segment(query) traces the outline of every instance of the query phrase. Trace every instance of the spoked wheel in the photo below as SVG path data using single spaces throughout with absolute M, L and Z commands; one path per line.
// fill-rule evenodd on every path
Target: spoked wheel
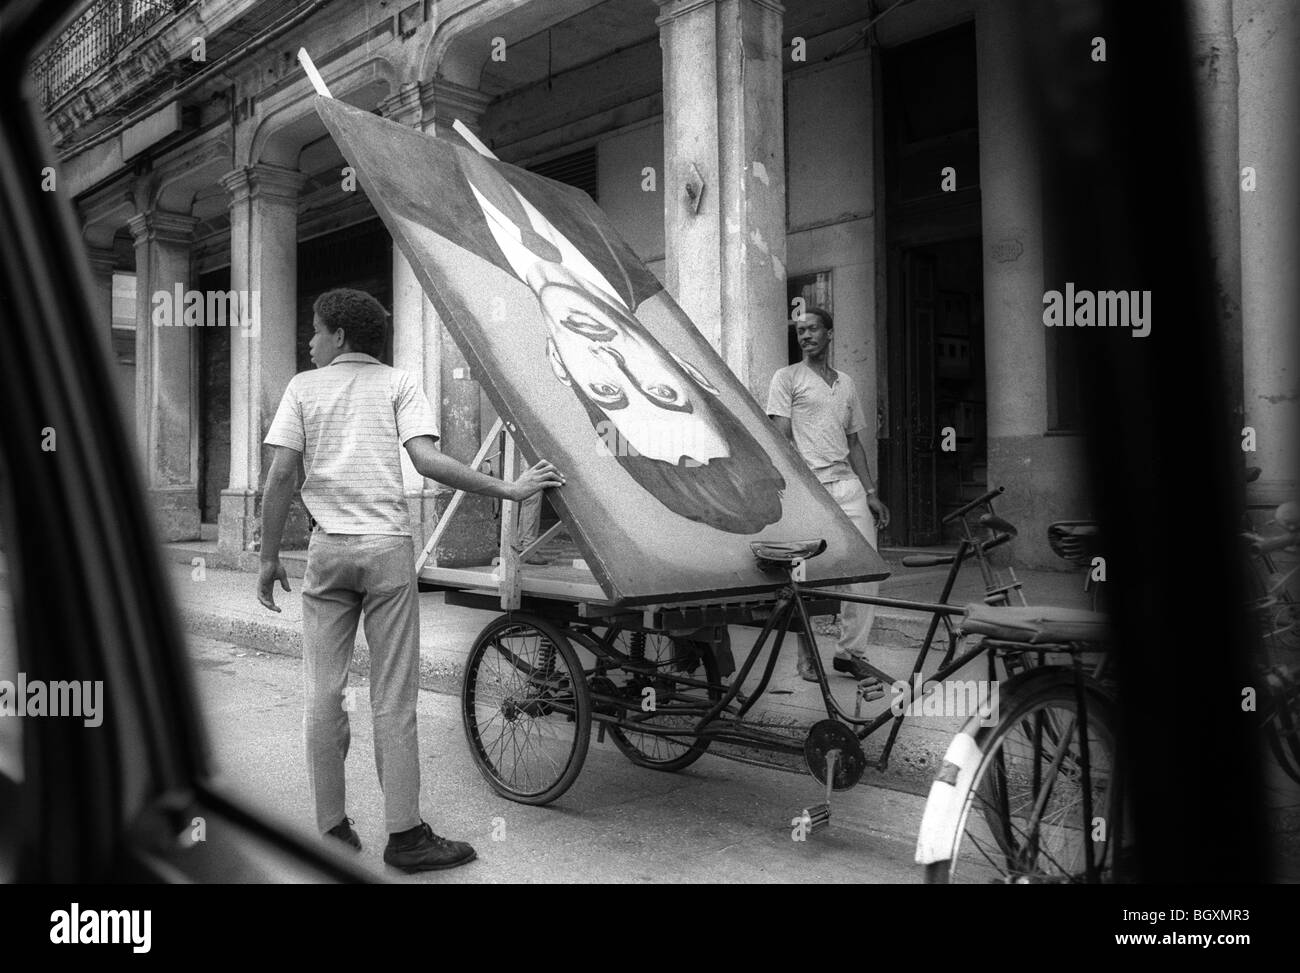
M 1043 668 L 1008 683 L 1001 691 L 999 722 L 975 734 L 976 768 L 966 802 L 958 818 L 950 859 L 927 865 L 928 882 L 1080 883 L 1088 881 L 1086 844 L 1091 841 L 1096 881 L 1123 881 L 1125 822 L 1116 758 L 1114 709 L 1109 697 L 1092 681 L 1087 685 L 1087 753 L 1091 798 L 1091 818 L 1085 816 L 1084 748 L 1078 719 L 1073 671 L 1066 669 L 1051 671 Z
M 1292 780 L 1300 784 L 1300 666 L 1294 667 L 1278 666 L 1264 675 L 1267 689 L 1268 705 L 1263 714 L 1264 729 L 1270 749 L 1278 763 Z
M 611 724 L 609 731 L 614 743 L 627 758 L 636 765 L 665 772 L 679 771 L 698 760 L 708 748 L 710 741 L 697 739 L 693 733 L 703 709 L 721 698 L 722 693 L 716 660 L 710 651 L 684 639 L 675 639 L 664 634 L 611 629 L 603 639 L 607 646 L 628 657 L 630 667 L 610 670 L 610 677 L 618 693 L 634 708 L 617 724 Z M 674 676 L 684 676 L 708 682 L 708 688 L 681 683 Z M 638 729 L 642 727 L 671 730 L 682 729 L 682 734 L 669 736 Z M 695 709 L 694 713 L 673 712 L 684 707 Z M 649 710 L 642 707 L 651 698 L 654 708 Z
M 1269 747 L 1276 761 L 1293 780 L 1300 783 L 1300 608 L 1291 591 L 1284 591 L 1279 595 L 1270 597 L 1261 603 L 1259 610 L 1265 626 L 1263 643 L 1266 668 L 1263 674 L 1264 693 L 1268 701 L 1262 712 L 1264 730 Z
M 575 651 L 560 630 L 540 618 L 516 613 L 495 619 L 477 637 L 470 652 L 462 687 L 463 721 L 473 757 L 483 775 L 498 793 L 521 804 L 544 805 L 556 799 L 570 787 L 582 767 L 589 745 L 591 709 L 585 677 Z

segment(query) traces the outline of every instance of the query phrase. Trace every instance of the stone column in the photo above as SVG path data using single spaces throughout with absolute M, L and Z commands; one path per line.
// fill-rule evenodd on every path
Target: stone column
M 1294 134 L 1300 127 L 1300 7 L 1265 0 L 1239 0 L 1234 6 L 1237 45 L 1239 134 L 1237 184 L 1240 195 L 1241 291 L 1244 423 L 1255 430 L 1257 452 L 1245 454 L 1246 464 L 1262 467 L 1262 477 L 1247 490 L 1251 505 L 1268 508 L 1297 495 L 1297 440 L 1300 436 L 1300 379 L 1296 376 L 1300 355 L 1300 293 L 1298 216 L 1300 212 L 1300 149 Z M 1255 189 L 1246 192 L 1241 169 L 1253 168 Z
M 137 283 L 136 428 L 145 467 L 146 482 L 158 532 L 165 541 L 197 539 L 200 535 L 197 483 L 198 451 L 198 416 L 192 329 L 184 319 L 184 294 L 190 289 L 191 251 L 195 218 L 185 215 L 153 210 L 134 216 L 127 222 L 135 242 Z
M 92 276 L 93 291 L 91 296 L 96 325 L 96 336 L 101 342 L 102 348 L 106 354 L 111 351 L 112 303 L 112 278 L 115 267 L 115 253 L 112 247 L 102 247 L 87 243 L 86 248 Z
M 392 313 L 394 366 L 410 373 L 438 413 L 441 389 L 442 323 L 400 248 L 393 243 L 393 302 Z M 401 455 L 404 485 L 412 524 L 416 529 L 417 547 L 423 544 L 436 525 L 438 518 L 438 490 L 436 484 L 420 476 L 403 448 Z M 419 84 L 409 83 L 379 105 L 381 112 L 390 120 L 424 131 L 424 113 Z
M 229 488 L 222 491 L 218 536 L 220 550 L 232 554 L 256 550 L 260 540 L 260 493 L 268 460 L 262 442 L 289 380 L 296 373 L 296 289 L 298 196 L 304 175 L 281 166 L 261 164 L 234 170 L 220 180 L 231 196 L 231 288 L 259 310 L 252 327 L 238 327 L 231 339 L 231 459 Z M 305 514 L 296 503 L 283 539 L 286 549 L 305 544 Z
M 762 403 L 773 372 L 786 363 L 786 248 L 782 52 L 783 5 L 772 0 L 657 0 L 663 61 L 666 286 L 744 384 Z
M 401 251 L 394 244 L 394 363 L 422 381 L 424 390 L 438 414 L 441 434 L 440 447 L 446 454 L 467 463 L 473 459 L 487 430 L 482 423 L 481 388 Z M 477 133 L 490 97 L 478 91 L 440 78 L 427 82 L 406 84 L 379 106 L 385 115 L 400 123 L 453 138 L 452 123 L 458 119 Z M 437 556 L 440 564 L 451 566 L 487 563 L 497 552 L 498 527 L 491 498 L 470 495 L 461 505 L 453 522 L 440 541 Z M 420 478 L 403 452 L 404 479 L 413 522 L 422 526 L 421 542 L 429 536 L 455 492 L 453 488 Z
M 88 243 L 87 248 L 93 283 L 92 299 L 96 325 L 96 332 L 114 386 L 115 394 L 122 415 L 134 434 L 135 398 L 134 367 L 118 364 L 113 347 L 112 325 L 113 293 L 113 275 L 116 269 L 116 257 L 114 248 L 98 246 Z
M 1047 330 L 1042 321 L 1044 291 L 1064 284 L 1044 280 L 1043 191 L 1037 135 L 1028 88 L 1013 52 L 1022 49 L 1015 5 L 996 0 L 980 0 L 976 7 L 976 35 L 983 267 L 989 486 L 1006 486 L 1007 493 L 999 509 L 1021 529 L 1013 554 L 1018 561 L 1036 566 L 1063 567 L 1046 543 L 1046 526 L 1053 520 L 1090 516 L 1081 436 L 1048 434 Z
M 1209 231 L 1214 273 L 1215 306 L 1220 327 L 1221 347 L 1229 382 L 1223 407 L 1231 410 L 1236 428 L 1242 426 L 1242 349 L 1240 200 L 1241 192 L 1237 162 L 1238 150 L 1237 49 L 1232 20 L 1233 0 L 1198 0 L 1189 7 L 1195 90 L 1204 147 L 1203 161 L 1206 184 Z

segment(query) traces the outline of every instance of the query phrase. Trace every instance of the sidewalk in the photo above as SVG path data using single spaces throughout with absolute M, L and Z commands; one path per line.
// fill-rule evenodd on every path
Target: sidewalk
M 251 650 L 301 657 L 301 576 L 306 552 L 281 552 L 291 579 L 292 592 L 275 591 L 280 614 L 264 609 L 255 598 L 256 577 L 249 571 L 234 570 L 217 554 L 215 543 L 189 542 L 164 545 L 173 593 L 187 631 Z M 442 592 L 421 594 L 421 686 L 429 691 L 458 695 L 466 657 L 475 637 L 496 613 L 447 605 Z M 927 791 L 937 764 L 963 719 L 917 715 L 909 716 L 895 744 L 888 772 L 869 769 L 862 782 L 918 793 Z M 818 685 L 800 680 L 794 673 L 795 645 L 787 640 L 768 689 L 747 716 L 747 722 L 789 732 L 794 740 L 801 742 L 809 726 L 826 716 Z M 907 680 L 930 619 L 929 615 L 879 608 L 873 632 L 872 662 L 897 678 Z M 1030 603 L 1088 607 L 1080 574 L 1063 572 L 1016 571 Z M 884 552 L 893 575 L 881 584 L 880 596 L 921 601 L 937 600 L 945 568 L 908 569 L 900 566 L 898 552 Z M 804 770 L 803 757 L 779 755 L 756 749 L 729 746 L 717 752 L 769 765 Z M 981 599 L 983 589 L 978 570 L 967 565 L 950 601 L 960 604 Z M 832 692 L 841 707 L 853 713 L 855 681 L 843 675 L 831 674 Z M 733 651 L 739 668 L 757 636 L 757 630 L 732 628 Z M 821 656 L 829 668 L 834 641 L 829 617 L 816 622 Z M 352 670 L 361 677 L 369 673 L 369 650 L 363 631 L 359 632 Z M 869 761 L 877 760 L 889 732 L 888 725 L 863 742 Z M 981 659 L 952 678 L 978 680 L 986 677 Z M 756 686 L 767 658 L 767 653 L 756 663 L 744 688 Z M 888 708 L 889 697 L 864 705 L 863 714 L 875 715 Z M 924 669 L 934 671 L 944 646 L 937 640 L 939 652 L 932 652 Z

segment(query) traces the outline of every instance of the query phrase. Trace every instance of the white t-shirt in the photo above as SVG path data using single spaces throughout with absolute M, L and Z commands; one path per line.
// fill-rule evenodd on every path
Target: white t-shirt
M 766 413 L 790 419 L 795 447 L 822 484 L 857 478 L 849 462 L 848 436 L 867 428 L 866 418 L 852 379 L 845 373 L 833 369 L 834 383 L 830 385 L 802 361 L 778 370 L 771 380 Z

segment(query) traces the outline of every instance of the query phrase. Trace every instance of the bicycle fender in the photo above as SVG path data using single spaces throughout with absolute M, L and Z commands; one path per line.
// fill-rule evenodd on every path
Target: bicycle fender
M 928 796 L 918 834 L 915 861 L 922 866 L 950 859 L 973 778 L 982 756 L 976 737 L 981 727 L 980 718 L 977 714 L 957 733 L 949 744 Z

